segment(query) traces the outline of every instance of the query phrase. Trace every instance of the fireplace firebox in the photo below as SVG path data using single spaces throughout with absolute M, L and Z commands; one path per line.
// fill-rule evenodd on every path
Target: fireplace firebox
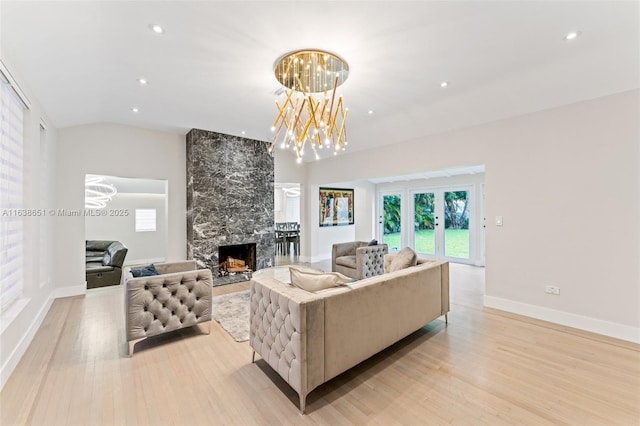
M 218 247 L 218 255 L 219 263 L 217 281 L 224 281 L 225 284 L 228 283 L 244 281 L 251 279 L 252 274 L 256 269 L 256 243 L 249 243 L 247 244 L 225 245 Z

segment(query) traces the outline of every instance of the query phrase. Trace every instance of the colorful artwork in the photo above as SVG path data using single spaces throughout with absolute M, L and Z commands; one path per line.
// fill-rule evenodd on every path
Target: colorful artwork
M 326 188 L 319 188 L 319 205 L 320 209 L 319 222 L 320 227 L 329 226 L 351 225 L 354 224 L 354 189 Z

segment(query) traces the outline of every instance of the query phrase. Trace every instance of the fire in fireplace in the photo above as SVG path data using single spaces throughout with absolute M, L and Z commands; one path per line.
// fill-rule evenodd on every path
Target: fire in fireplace
M 223 277 L 240 273 L 252 272 L 256 270 L 256 243 L 250 243 L 248 244 L 244 244 L 219 246 L 218 250 L 219 268 L 219 276 Z

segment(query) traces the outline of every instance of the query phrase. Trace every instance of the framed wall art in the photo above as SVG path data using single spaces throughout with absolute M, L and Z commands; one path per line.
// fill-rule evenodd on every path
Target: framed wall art
M 330 188 L 319 187 L 319 227 L 350 225 L 354 224 L 354 189 Z

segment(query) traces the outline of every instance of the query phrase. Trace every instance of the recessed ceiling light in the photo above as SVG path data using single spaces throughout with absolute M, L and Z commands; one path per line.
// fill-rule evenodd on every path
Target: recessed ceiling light
M 131 107 L 131 111 L 134 113 L 138 113 L 139 111 L 140 110 L 136 107 L 133 107 L 132 109 Z
M 147 85 L 149 81 L 144 78 L 140 78 L 136 81 L 140 82 L 138 83 L 142 85 Z
M 242 132 L 241 130 L 241 134 L 244 135 L 247 133 L 243 130 Z
M 163 34 L 165 31 L 160 25 L 156 24 L 150 24 L 149 26 L 152 31 L 157 34 Z
M 564 40 L 569 41 L 574 40 L 582 33 L 579 31 L 573 31 L 565 35 Z
M 370 115 L 371 115 L 375 112 L 373 110 L 369 110 L 368 113 Z
M 444 81 L 440 83 L 440 87 L 443 88 L 445 88 L 449 86 L 449 82 L 448 81 Z

